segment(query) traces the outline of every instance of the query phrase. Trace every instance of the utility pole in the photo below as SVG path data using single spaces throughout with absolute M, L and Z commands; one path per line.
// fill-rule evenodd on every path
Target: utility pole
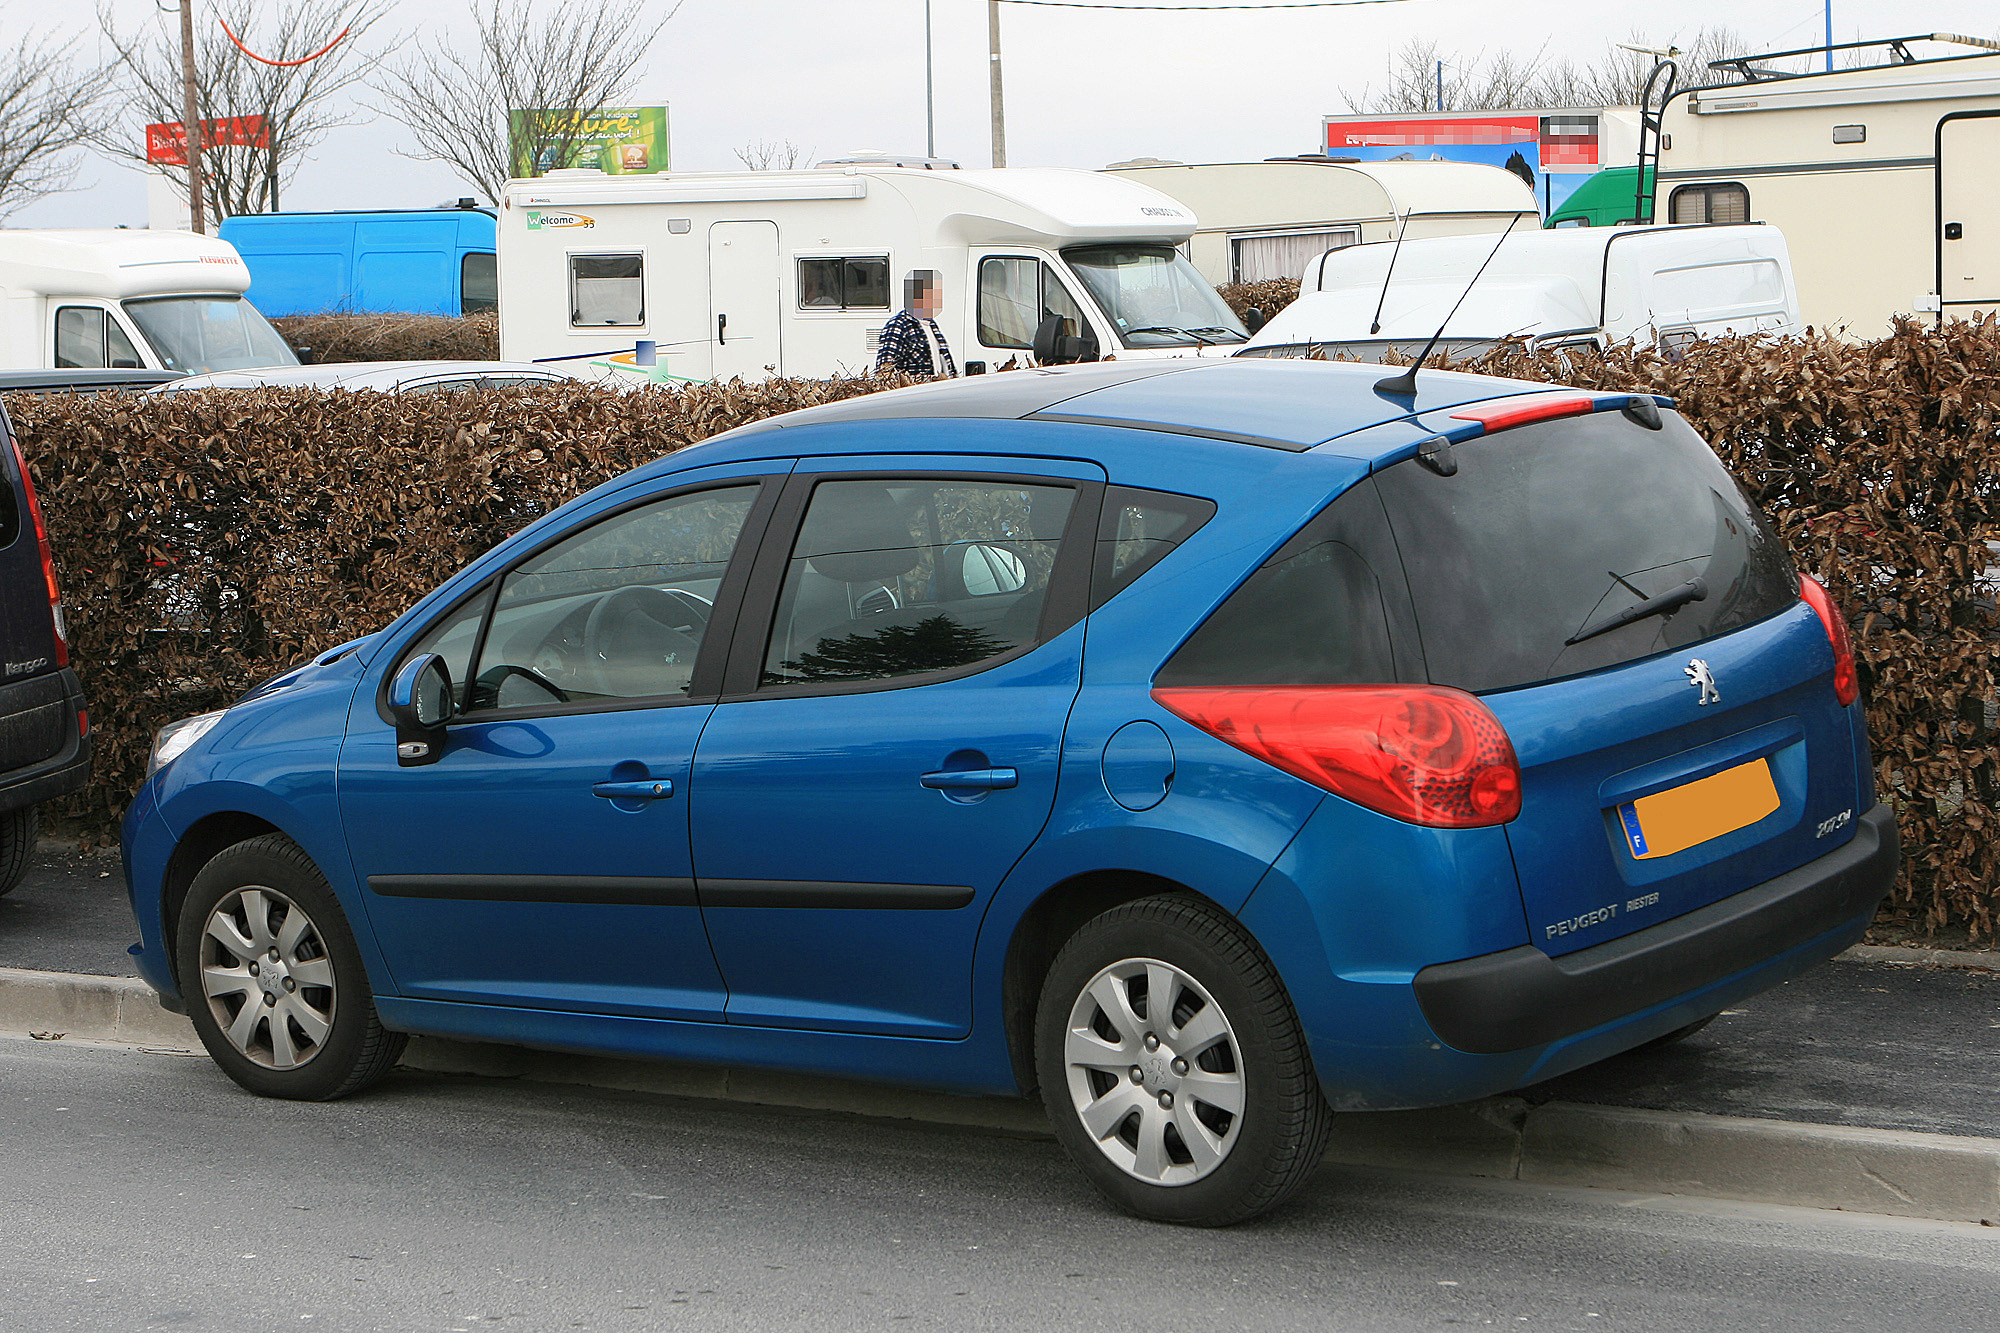
M 1825 52 L 1825 71 L 1830 73 L 1833 69 L 1833 58 L 1832 54 L 1833 40 L 1832 0 L 1824 0 L 1825 42 L 1827 48 Z
M 997 168 L 1005 167 L 1006 163 L 1000 34 L 1000 0 L 988 0 L 990 59 L 990 95 L 992 150 L 992 166 Z
M 927 156 L 934 159 L 936 155 L 933 82 L 932 9 L 931 0 L 925 0 L 925 76 L 927 143 Z
M 1440 112 L 1444 111 L 1444 85 L 1442 73 L 1443 63 L 1440 59 L 1436 64 L 1435 76 L 1436 80 L 1436 110 Z
M 191 230 L 198 234 L 205 232 L 201 167 L 202 155 L 202 139 L 196 89 L 192 8 L 193 0 L 181 0 L 180 11 L 185 156 L 187 163 Z

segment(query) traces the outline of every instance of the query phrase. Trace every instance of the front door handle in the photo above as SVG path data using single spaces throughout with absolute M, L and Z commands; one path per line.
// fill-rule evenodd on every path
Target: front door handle
M 636 781 L 608 781 L 595 783 L 592 787 L 593 795 L 609 799 L 661 799 L 670 797 L 675 793 L 671 779 L 647 779 Z
M 1015 787 L 1019 779 L 1015 768 L 988 768 L 983 769 L 954 770 L 925 773 L 919 779 L 921 785 L 927 788 L 942 790 L 966 789 L 989 790 Z

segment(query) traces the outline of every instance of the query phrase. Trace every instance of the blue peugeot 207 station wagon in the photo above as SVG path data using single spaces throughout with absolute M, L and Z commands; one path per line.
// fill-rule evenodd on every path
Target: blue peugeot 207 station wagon
M 1221 1225 L 1270 1209 L 1302 1185 L 1343 1109 L 1423 1107 L 1515 1089 L 1644 1044 L 1669 1041 L 1855 941 L 1895 873 L 1896 826 L 1874 797 L 1854 660 L 1841 616 L 1686 421 L 1654 398 L 1425 371 L 1411 395 L 1376 385 L 1381 368 L 1294 361 L 1176 360 L 1029 370 L 892 391 L 766 420 L 672 454 L 574 500 L 488 552 L 384 629 L 276 676 L 225 710 L 164 727 L 124 831 L 143 973 L 237 1083 L 271 1097 L 334 1099 L 381 1079 L 410 1032 L 864 1078 L 974 1094 L 1041 1095 L 1066 1151 L 1116 1204 L 1151 1219 Z

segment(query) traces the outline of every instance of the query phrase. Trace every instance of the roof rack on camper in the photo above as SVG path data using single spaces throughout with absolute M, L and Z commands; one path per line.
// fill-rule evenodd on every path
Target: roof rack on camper
M 1824 44 L 1788 50 L 1724 58 L 1708 62 L 1708 68 L 1737 75 L 1746 81 L 1756 82 L 1826 73 L 1924 63 L 1940 60 L 1965 58 L 1961 55 L 1919 57 L 1909 50 L 1909 43 L 1924 42 L 1969 46 L 2000 52 L 2000 41 L 1954 33 L 1928 33 L 1891 38 L 1881 38 L 1834 44 Z M 1885 48 L 1889 58 L 1874 64 L 1847 65 L 1839 69 L 1792 71 L 1772 69 L 1754 62 L 1823 55 L 1830 58 L 1833 52 L 1875 49 Z

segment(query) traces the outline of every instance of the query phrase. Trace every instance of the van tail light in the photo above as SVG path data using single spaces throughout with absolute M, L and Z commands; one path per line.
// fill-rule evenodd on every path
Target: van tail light
M 26 507 L 31 518 L 48 593 L 54 640 L 54 662 L 57 667 L 67 667 L 70 661 L 66 628 L 50 545 L 38 499 L 25 458 L 17 439 L 9 439 L 19 476 Z
M 1837 701 L 1844 707 L 1853 704 L 1859 696 L 1858 675 L 1847 623 L 1825 587 L 1814 576 L 1801 574 L 1800 578 L 1801 596 L 1820 618 L 1834 653 L 1834 684 Z
M 1153 696 L 1163 707 L 1222 740 L 1304 780 L 1399 820 L 1435 827 L 1458 828 L 1503 824 L 1518 816 L 1521 806 L 1520 770 L 1511 742 L 1497 717 L 1475 696 L 1455 689 L 1431 686 L 1364 685 L 1275 687 L 1155 688 Z

